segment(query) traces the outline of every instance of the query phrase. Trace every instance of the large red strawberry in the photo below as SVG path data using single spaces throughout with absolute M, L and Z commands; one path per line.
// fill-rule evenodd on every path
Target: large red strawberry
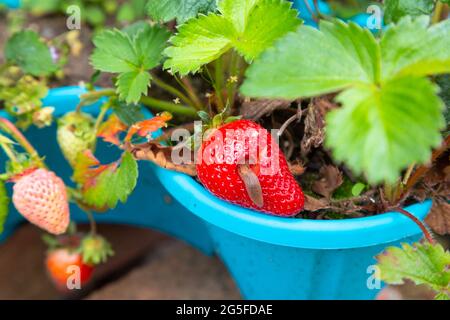
M 69 206 L 67 198 L 66 188 L 64 182 L 52 172 L 41 168 L 28 170 L 22 174 L 14 178 L 13 194 L 12 199 L 16 208 L 27 220 L 52 234 L 61 234 L 66 231 L 70 221 L 69 212 Z
M 286 159 L 269 132 L 256 123 L 248 120 L 238 120 L 221 126 L 213 131 L 203 142 L 197 154 L 197 174 L 203 185 L 212 193 L 220 198 L 233 203 L 260 211 L 280 216 L 291 216 L 300 212 L 304 204 L 304 194 L 291 173 L 290 173 Z
M 48 252 L 46 260 L 46 265 L 47 271 L 50 277 L 55 284 L 57 288 L 64 291 L 68 289 L 70 285 L 75 285 L 79 284 L 79 289 L 91 279 L 94 270 L 94 266 L 83 262 L 83 257 L 81 253 L 77 251 L 70 250 L 67 248 L 61 248 Z M 72 280 L 70 284 L 68 284 L 68 280 Z

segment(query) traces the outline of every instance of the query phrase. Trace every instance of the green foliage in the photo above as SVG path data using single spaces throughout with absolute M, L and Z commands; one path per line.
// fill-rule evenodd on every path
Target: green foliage
M 176 19 L 179 24 L 183 23 L 192 18 L 196 17 L 200 13 L 206 14 L 216 10 L 216 0 L 149 0 L 147 4 L 147 12 L 154 20 L 166 22 Z
M 171 69 L 173 73 L 178 72 L 182 75 L 197 71 L 204 65 L 216 59 L 231 48 L 235 49 L 249 62 L 258 56 L 262 51 L 271 46 L 276 39 L 291 31 L 295 30 L 302 22 L 297 17 L 297 12 L 291 8 L 291 4 L 283 0 L 221 0 L 218 6 L 219 13 L 212 13 L 190 20 L 178 28 L 178 32 L 171 40 L 172 46 L 166 49 L 165 53 L 168 57 L 164 65 L 165 69 Z
M 137 122 L 144 120 L 145 118 L 141 111 L 141 106 L 137 104 L 128 105 L 125 103 L 118 101 L 118 102 L 112 105 L 114 112 L 118 117 L 125 125 L 130 126 Z
M 450 79 L 450 75 L 446 74 L 448 75 L 444 75 L 437 77 L 436 82 L 439 85 L 440 89 L 440 96 L 446 105 L 444 114 L 445 116 L 447 127 L 447 134 L 450 129 Z
M 0 101 L 3 100 L 6 111 L 17 119 L 16 125 L 23 129 L 28 128 L 33 122 L 33 114 L 42 108 L 42 99 L 48 94 L 48 88 L 44 81 L 38 80 L 28 75 L 22 76 L 18 79 L 7 73 L 0 77 Z
M 80 250 L 82 253 L 83 263 L 89 264 L 94 266 L 107 261 L 109 257 L 113 256 L 114 252 L 111 245 L 104 237 L 97 235 L 92 235 L 92 234 L 84 237 L 81 242 L 80 246 Z
M 139 102 L 141 96 L 147 92 L 147 89 L 150 84 L 151 77 L 149 70 L 159 65 L 162 58 L 162 51 L 170 34 L 167 30 L 157 26 L 150 26 L 147 24 L 140 24 L 136 27 L 127 29 L 127 31 L 121 31 L 116 29 L 104 31 L 94 38 L 95 50 L 91 57 L 91 64 L 98 70 L 105 72 L 118 73 L 116 84 L 118 93 L 120 98 L 130 104 Z
M 36 76 L 44 76 L 56 71 L 57 67 L 53 61 L 49 49 L 40 39 L 38 34 L 30 30 L 26 30 L 14 34 L 7 42 L 5 48 L 5 56 L 7 61 L 15 64 L 22 68 L 23 72 Z
M 130 153 L 126 152 L 121 159 L 120 164 L 116 162 L 109 165 L 100 165 L 96 159 L 83 154 L 79 155 L 79 159 L 74 171 L 74 181 L 82 186 L 83 203 L 94 208 L 102 208 L 106 207 L 111 208 L 115 208 L 119 200 L 124 204 L 134 189 L 137 183 L 138 171 L 137 162 Z
M 424 15 L 430 15 L 433 11 L 435 4 L 435 0 L 384 0 L 384 15 L 386 23 L 397 22 L 405 16 L 412 16 L 414 17 Z
M 395 182 L 403 168 L 414 162 L 421 163 L 428 161 L 432 148 L 437 147 L 441 142 L 440 130 L 445 125 L 442 113 L 443 103 L 437 95 L 437 88 L 424 76 L 450 72 L 450 20 L 428 28 L 428 18 L 413 19 L 407 17 L 389 28 L 381 40 L 377 40 L 370 32 L 352 23 L 348 24 L 338 21 L 322 21 L 319 30 L 309 27 L 303 27 L 283 38 L 257 60 L 247 71 L 247 78 L 241 89 L 245 95 L 255 97 L 295 99 L 301 97 L 310 97 L 344 90 L 336 99 L 343 106 L 329 113 L 327 117 L 326 145 L 332 149 L 335 159 L 345 162 L 356 174 L 365 173 L 370 183 Z
M 98 28 L 104 25 L 108 17 L 116 14 L 117 22 L 126 23 L 134 21 L 143 17 L 145 9 L 145 4 L 146 0 L 135 0 L 127 1 L 119 6 L 118 1 L 116 0 L 48 0 L 44 1 L 38 0 L 22 0 L 22 7 L 33 14 L 38 15 L 57 13 L 66 14 L 68 7 L 75 5 L 80 9 L 81 14 L 80 19 L 90 25 Z
M 390 284 L 402 284 L 405 279 L 412 280 L 416 285 L 425 284 L 437 292 L 437 299 L 450 299 L 450 253 L 443 248 L 440 244 L 432 244 L 425 242 L 424 244 L 416 243 L 412 245 L 406 244 L 402 244 L 402 248 L 396 247 L 389 247 L 381 254 L 377 256 L 378 266 L 380 269 L 380 276 L 382 280 Z
M 331 8 L 335 16 L 346 19 L 350 18 L 356 15 L 366 11 L 368 7 L 372 4 L 379 4 L 375 1 L 371 0 L 329 0 L 327 2 Z
M 0 234 L 2 233 L 4 229 L 4 225 L 6 221 L 8 214 L 9 197 L 8 196 L 5 184 L 3 181 L 0 181 Z

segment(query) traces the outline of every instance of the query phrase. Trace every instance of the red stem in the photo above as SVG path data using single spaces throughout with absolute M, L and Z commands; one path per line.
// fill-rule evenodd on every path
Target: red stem
M 5 118 L 1 117 L 0 118 L 0 126 L 3 126 L 4 129 L 21 145 L 24 149 L 24 150 L 30 154 L 32 158 L 36 158 L 36 159 L 42 167 L 45 167 L 45 164 L 40 160 L 39 155 L 36 150 L 20 131 L 12 122 Z
M 402 208 L 398 207 L 394 207 L 396 208 L 392 208 L 392 210 L 400 213 L 404 215 L 410 219 L 417 224 L 422 231 L 425 237 L 430 243 L 434 244 L 436 242 L 435 241 L 431 233 L 428 229 L 425 224 L 416 217 L 407 211 Z

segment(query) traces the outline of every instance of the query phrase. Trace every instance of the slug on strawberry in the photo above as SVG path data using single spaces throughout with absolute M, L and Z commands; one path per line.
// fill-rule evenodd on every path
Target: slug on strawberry
M 70 220 L 69 207 L 65 185 L 61 178 L 57 176 L 52 172 L 41 168 L 39 169 L 29 169 L 18 175 L 13 178 L 14 183 L 12 201 L 18 212 L 24 216 L 29 221 L 39 227 L 53 234 L 62 234 L 67 230 Z
M 69 112 L 58 120 L 57 136 L 57 140 L 63 154 L 66 159 L 73 168 L 76 162 L 78 154 L 88 149 L 90 149 L 95 141 L 95 134 L 94 130 L 95 122 L 92 116 L 88 114 L 80 112 Z
M 248 120 L 237 120 L 217 127 L 203 142 L 197 153 L 197 162 L 196 166 L 198 177 L 203 185 L 212 193 L 222 199 L 252 209 L 279 216 L 293 216 L 300 212 L 304 205 L 304 196 L 302 190 L 289 170 L 288 164 L 283 154 L 269 132 L 258 124 Z

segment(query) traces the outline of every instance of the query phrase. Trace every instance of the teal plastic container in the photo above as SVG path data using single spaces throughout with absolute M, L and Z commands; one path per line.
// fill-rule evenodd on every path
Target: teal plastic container
M 155 168 L 160 181 L 175 198 L 194 214 L 206 222 L 217 253 L 227 266 L 239 287 L 243 296 L 248 299 L 374 299 L 383 286 L 374 279 L 374 256 L 383 251 L 387 246 L 398 245 L 402 242 L 416 242 L 421 236 L 421 230 L 415 223 L 398 213 L 388 213 L 370 217 L 341 220 L 311 220 L 275 217 L 250 210 L 220 200 L 189 176 L 159 168 Z M 424 219 L 431 207 L 431 200 L 405 208 L 420 219 Z
M 21 5 L 21 1 L 19 0 L 0 0 L 0 4 L 2 4 L 9 8 L 14 9 L 19 8 Z
M 117 207 L 104 213 L 95 214 L 96 220 L 100 222 L 122 224 L 155 229 L 190 243 L 208 255 L 213 254 L 213 246 L 205 224 L 202 220 L 189 212 L 168 194 L 156 178 L 153 165 L 147 162 L 140 162 L 138 183 L 135 190 L 129 198 L 126 204 L 119 203 Z M 44 156 L 49 167 L 69 185 L 73 185 L 71 178 L 72 170 L 67 162 L 63 157 L 56 140 L 56 124 L 44 129 L 30 128 L 25 134 L 38 151 L 40 155 Z M 83 93 L 86 89 L 76 86 L 52 89 L 44 100 L 44 105 L 55 107 L 55 116 L 59 117 L 68 112 L 74 110 L 79 101 L 79 95 Z M 8 218 L 5 225 L 5 230 L 0 236 L 0 242 L 4 241 L 15 229 L 19 225 L 25 221 L 11 203 Z M 97 148 L 96 155 L 104 164 L 117 160 L 120 154 L 116 146 L 100 142 Z M 71 205 L 71 218 L 77 222 L 88 222 L 86 215 L 75 205 Z M 99 111 L 100 103 L 89 106 L 83 107 L 83 111 L 96 115 Z M 0 166 L 4 167 L 5 156 L 2 152 L 0 160 Z M 144 108 L 143 114 L 149 119 L 152 115 Z M 0 111 L 0 116 L 10 118 L 4 111 Z

